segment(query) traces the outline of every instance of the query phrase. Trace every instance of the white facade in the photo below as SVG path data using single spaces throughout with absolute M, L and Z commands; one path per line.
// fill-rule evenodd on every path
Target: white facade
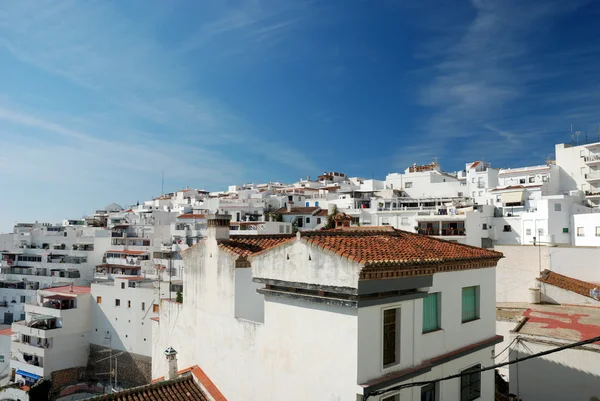
M 568 144 L 557 144 L 555 148 L 556 154 L 556 163 L 562 168 L 565 184 L 570 189 L 574 189 L 582 191 L 592 206 L 597 207 L 600 205 L 600 142 L 575 146 Z
M 112 281 L 92 283 L 91 288 L 93 318 L 90 336 L 90 343 L 150 357 L 152 353 L 152 323 L 151 319 L 159 315 L 158 311 L 160 302 L 159 283 L 151 280 L 145 280 L 140 277 L 121 277 Z
M 26 320 L 13 323 L 11 330 L 15 333 L 13 337 L 11 367 L 17 371 L 16 381 L 22 381 L 28 384 L 36 380 L 35 376 L 49 378 L 52 372 L 69 368 L 86 366 L 89 352 L 89 331 L 91 323 L 91 298 L 89 292 L 89 287 L 72 287 L 68 286 L 46 290 L 39 290 L 36 304 L 29 304 L 25 305 Z M 20 375 L 19 371 L 26 373 Z
M 256 289 L 265 287 L 252 279 L 271 280 L 279 283 L 290 282 L 329 288 L 358 289 L 359 264 L 296 239 L 251 258 L 251 267 L 236 267 L 235 256 L 219 247 L 209 232 L 209 239 L 185 252 L 184 305 L 162 302 L 160 321 L 154 327 L 153 377 L 164 376 L 167 367 L 161 353 L 168 347 L 190 350 L 178 355 L 180 368 L 199 364 L 228 399 L 265 400 L 300 400 L 313 399 L 317 393 L 322 400 L 356 400 L 364 392 L 361 386 L 393 372 L 399 372 L 446 353 L 495 337 L 495 268 L 487 268 L 433 274 L 432 284 L 420 290 L 441 293 L 441 330 L 422 335 L 422 299 L 409 299 L 356 308 L 334 301 L 314 302 L 299 296 L 277 296 L 274 292 L 257 293 Z M 427 380 L 457 373 L 476 364 L 490 365 L 493 346 L 486 346 L 434 367 L 426 372 L 405 382 Z M 397 308 L 399 321 L 399 362 L 385 369 L 382 364 L 382 313 L 387 308 Z M 455 308 L 464 286 L 479 286 L 479 320 L 462 324 L 460 308 Z M 460 400 L 459 381 L 447 381 L 436 390 L 447 400 Z M 482 374 L 482 399 L 492 399 L 494 394 L 493 371 Z M 421 400 L 421 388 L 402 390 L 401 399 Z M 370 398 L 370 400 L 381 400 L 390 395 Z
M 600 247 L 600 213 L 589 213 L 585 214 L 575 214 L 571 216 L 572 220 L 571 229 L 572 243 L 576 246 L 587 246 Z

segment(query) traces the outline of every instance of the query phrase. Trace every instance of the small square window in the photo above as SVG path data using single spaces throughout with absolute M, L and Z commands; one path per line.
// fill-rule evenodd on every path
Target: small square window
M 526 235 L 529 236 L 531 235 L 531 230 L 532 229 L 528 228 L 526 230 Z
M 476 182 L 476 178 L 472 178 L 472 183 L 475 183 Z
M 157 304 L 153 304 L 153 313 L 158 313 L 159 311 L 159 305 Z
M 321 224 L 321 219 L 319 216 L 317 219 L 317 225 L 320 224 Z
M 521 184 L 525 184 L 526 182 L 527 181 L 523 178 L 524 179 L 519 179 L 519 183 Z
M 542 178 L 542 182 L 548 182 L 549 179 L 547 175 L 543 175 Z
M 458 192 L 457 195 L 459 197 L 463 197 L 463 192 Z
M 578 237 L 582 237 L 586 235 L 585 234 L 584 227 L 577 227 L 577 235 Z
M 118 306 L 116 307 L 120 306 L 120 299 L 115 299 L 115 306 Z
M 535 181 L 535 176 L 530 176 L 528 179 L 529 183 L 534 183 Z
M 409 225 L 409 221 L 408 217 L 402 217 L 401 220 L 401 225 Z
M 121 289 L 125 289 L 125 284 L 123 281 L 121 284 Z
M 405 188 L 412 188 L 412 182 L 406 182 L 405 184 Z
M 482 226 L 482 230 L 487 230 L 488 228 L 486 223 L 483 223 Z
M 306 223 L 310 223 L 310 217 L 306 217 Z
M 130 308 L 131 306 L 131 302 L 129 299 L 127 302 L 127 307 Z
M 566 227 L 562 229 L 562 232 L 565 233 L 569 233 L 569 229 L 570 228 Z
M 97 304 L 101 304 L 102 302 L 102 298 L 101 296 L 97 296 Z
M 554 211 L 561 211 L 562 207 L 561 203 L 558 203 L 554 204 Z
M 505 232 L 510 232 L 512 231 L 512 227 L 509 225 L 504 225 L 503 230 Z

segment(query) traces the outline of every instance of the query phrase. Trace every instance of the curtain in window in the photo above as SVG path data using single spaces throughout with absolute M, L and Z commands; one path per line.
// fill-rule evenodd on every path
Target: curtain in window
M 435 330 L 439 328 L 438 317 L 438 293 L 428 294 L 428 296 L 423 299 L 423 332 L 427 332 Z
M 467 287 L 462 289 L 462 321 L 464 322 L 476 319 L 477 318 L 476 301 L 476 287 Z

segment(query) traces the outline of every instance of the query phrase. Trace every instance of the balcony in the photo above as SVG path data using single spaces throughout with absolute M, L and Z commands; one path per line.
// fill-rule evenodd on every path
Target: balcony
M 594 165 L 600 164 L 600 155 L 591 155 L 587 157 L 584 157 L 584 163 L 589 166 Z
M 15 356 L 11 357 L 10 366 L 17 371 L 21 371 L 36 375 L 42 377 L 44 376 L 44 371 L 42 358 L 38 357 L 32 357 L 29 361 L 25 361 L 24 354 L 18 354 Z
M 596 190 L 592 191 L 586 191 L 585 194 L 586 198 L 591 199 L 599 199 L 600 197 L 600 190 Z
M 596 171 L 592 172 L 585 174 L 585 178 L 588 182 L 593 181 L 600 181 L 600 171 Z
M 46 349 L 51 348 L 51 343 L 49 342 L 53 339 L 41 338 L 38 337 L 35 341 L 32 337 L 29 343 L 18 340 L 13 340 L 11 347 L 13 351 L 19 352 L 25 354 L 29 354 L 38 356 L 45 357 Z

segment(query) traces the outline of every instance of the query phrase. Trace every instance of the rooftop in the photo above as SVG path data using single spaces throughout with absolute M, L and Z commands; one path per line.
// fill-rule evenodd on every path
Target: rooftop
M 188 213 L 184 214 L 177 216 L 178 219 L 204 219 L 207 217 L 203 214 L 199 214 Z
M 14 333 L 11 328 L 12 327 L 10 327 L 0 330 L 0 335 L 6 336 L 10 336 Z
M 532 335 L 565 340 L 574 342 L 600 336 L 600 308 L 583 306 L 567 305 L 553 305 L 542 304 L 538 305 L 531 305 L 523 312 L 522 316 L 526 318 L 525 323 L 516 331 L 521 334 Z
M 598 287 L 599 285 L 583 281 L 559 274 L 546 269 L 541 274 L 540 278 L 536 279 L 541 282 L 547 284 L 573 292 L 583 296 L 590 297 L 590 291 Z
M 83 294 L 89 294 L 91 291 L 91 287 L 87 286 L 72 286 L 68 285 L 66 286 L 43 289 L 44 292 L 76 295 Z
M 140 255 L 148 253 L 146 251 L 128 250 L 109 250 L 105 252 L 108 253 L 118 253 L 128 255 Z
M 271 248 L 280 244 L 294 240 L 297 236 L 293 234 L 282 234 L 280 235 L 251 235 L 247 236 L 241 235 L 237 235 L 228 240 L 220 240 L 219 245 L 222 249 L 241 257 L 247 257 L 251 255 Z
M 121 401 L 182 401 L 186 400 L 195 401 L 206 401 L 209 399 L 196 382 L 191 374 L 186 375 L 169 381 L 162 381 L 139 387 L 130 388 L 113 394 L 108 394 L 90 398 L 87 400 L 100 401 L 108 400 Z

